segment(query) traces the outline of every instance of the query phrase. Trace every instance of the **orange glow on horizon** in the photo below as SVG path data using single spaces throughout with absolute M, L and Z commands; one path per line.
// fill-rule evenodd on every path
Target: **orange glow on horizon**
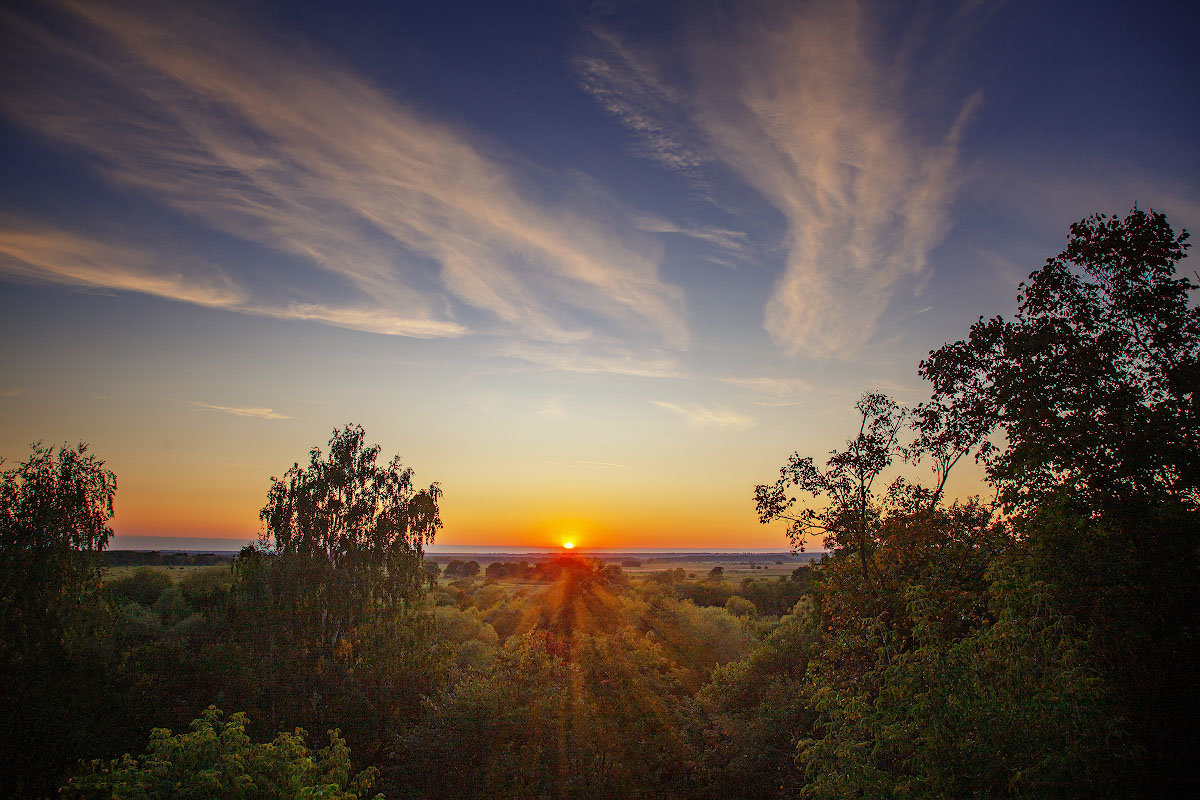
M 734 511 L 706 506 L 702 499 L 690 499 L 685 510 L 672 514 L 640 497 L 617 496 L 601 504 L 582 496 L 569 502 L 557 497 L 551 504 L 539 496 L 495 498 L 485 495 L 453 498 L 442 511 L 446 526 L 436 535 L 436 545 L 477 547 L 482 550 L 512 546 L 544 548 L 546 552 L 621 550 L 632 548 L 789 548 L 782 526 L 760 526 L 747 503 Z M 257 486 L 238 492 L 228 489 L 201 495 L 159 486 L 144 480 L 129 480 L 120 497 L 118 514 L 111 522 L 118 536 L 136 537 L 230 539 L 230 550 L 259 538 L 262 528 L 257 516 L 262 503 Z

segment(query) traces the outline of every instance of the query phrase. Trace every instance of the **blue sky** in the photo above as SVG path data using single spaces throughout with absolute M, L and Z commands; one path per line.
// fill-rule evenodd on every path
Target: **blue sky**
M 848 436 L 854 398 L 873 387 L 911 404 L 924 396 L 914 366 L 928 350 L 962 335 L 977 316 L 1011 312 L 1018 281 L 1062 247 L 1069 224 L 1094 212 L 1125 213 L 1134 203 L 1166 212 L 1177 229 L 1200 221 L 1193 9 L 1187 4 L 899 3 L 277 4 L 51 2 L 10 5 L 3 13 L 0 91 L 0 322 L 3 326 L 0 456 L 18 460 L 31 441 L 89 441 L 119 474 L 118 535 L 252 537 L 268 481 L 349 420 L 445 489 L 446 544 L 542 544 L 570 536 L 594 546 L 776 546 L 782 531 L 757 526 L 750 493 L 794 450 L 820 454 Z M 978 476 L 964 469 L 955 490 L 976 492 Z

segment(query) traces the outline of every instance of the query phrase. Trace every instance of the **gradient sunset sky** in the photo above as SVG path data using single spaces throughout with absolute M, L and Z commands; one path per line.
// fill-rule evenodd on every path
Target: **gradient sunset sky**
M 0 457 L 19 462 L 32 442 L 88 442 L 118 475 L 116 547 L 197 546 L 196 537 L 228 539 L 232 549 L 255 537 L 268 483 L 348 421 L 415 469 L 418 483 L 444 486 L 442 544 L 612 547 L 787 548 L 782 529 L 757 524 L 751 489 L 774 478 L 789 453 L 822 454 L 852 434 L 854 400 L 868 387 L 913 404 L 927 396 L 914 368 L 930 349 L 963 336 L 976 317 L 1013 312 L 1018 281 L 1063 247 L 1070 223 L 1095 212 L 1124 214 L 1135 204 L 1165 212 L 1176 229 L 1200 227 L 1196 20 L 1193 3 L 999 2 L 157 3 L 7 2 L 0 16 Z M 978 475 L 965 468 L 950 488 L 961 495 L 978 490 Z

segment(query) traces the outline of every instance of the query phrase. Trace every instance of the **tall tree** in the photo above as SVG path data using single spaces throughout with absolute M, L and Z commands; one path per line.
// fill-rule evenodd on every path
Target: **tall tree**
M 1129 793 L 1177 792 L 1161 785 L 1185 774 L 1184 758 L 1200 747 L 1200 730 L 1194 714 L 1194 687 L 1200 678 L 1195 587 L 1200 579 L 1200 308 L 1193 302 L 1199 284 L 1176 270 L 1189 249 L 1187 231 L 1175 234 L 1164 215 L 1135 208 L 1123 219 L 1099 214 L 1072 225 L 1066 248 L 1022 283 L 1015 319 L 978 320 L 965 339 L 933 351 L 919 370 L 935 387 L 928 414 L 932 439 L 954 437 L 949 422 L 969 432 L 1021 540 L 1029 573 L 1052 586 L 1059 610 L 1083 623 L 1096 660 L 1114 686 L 1110 697 L 1133 728 L 1144 759 L 1130 769 Z
M 874 524 L 878 518 L 876 481 L 901 452 L 898 438 L 908 415 L 891 399 L 879 393 L 865 393 L 855 406 L 861 415 L 860 429 L 842 451 L 832 451 L 824 469 L 817 467 L 812 458 L 793 453 L 774 484 L 756 486 L 754 498 L 761 523 L 782 520 L 788 521 L 788 535 L 796 549 L 803 551 L 808 535 L 824 534 L 826 545 L 858 556 L 863 577 L 868 577 Z M 822 509 L 797 505 L 799 498 L 792 495 L 793 490 L 809 495 L 814 499 L 828 498 L 828 504 Z
M 64 603 L 75 602 L 81 594 L 97 587 L 100 573 L 97 556 L 113 533 L 107 524 L 112 514 L 116 486 L 115 475 L 89 452 L 86 443 L 74 448 L 47 448 L 36 442 L 28 459 L 13 468 L 0 473 L 0 601 L 4 608 L 1 648 L 29 645 L 44 637 L 50 617 L 59 612 Z
M 411 650 L 412 662 L 431 665 L 422 626 L 411 612 L 426 583 L 422 552 L 441 526 L 438 503 L 442 492 L 436 483 L 419 490 L 413 484 L 413 471 L 396 458 L 381 464 L 379 446 L 366 444 L 362 427 L 350 424 L 332 433 L 327 454 L 313 447 L 307 467 L 296 463 L 280 478 L 273 478 L 261 516 L 265 527 L 258 547 L 245 549 L 235 562 L 235 582 L 229 618 L 250 649 L 260 670 L 258 719 L 269 729 L 301 725 L 319 728 L 341 723 L 359 753 L 374 758 L 380 748 L 361 739 L 394 723 L 408 705 L 408 694 L 396 691 L 389 672 L 372 671 L 387 629 L 396 631 L 388 647 Z M 362 724 L 350 726 L 344 721 L 352 717 Z
M 926 413 L 944 412 L 939 422 L 954 418 L 980 445 L 991 476 L 1009 508 L 1027 508 L 1065 489 L 1087 506 L 1111 513 L 1158 502 L 1182 502 L 1194 509 L 1200 501 L 1200 308 L 1189 302 L 1197 284 L 1175 270 L 1189 247 L 1187 231 L 1175 235 L 1164 215 L 1135 208 L 1124 220 L 1099 214 L 1072 225 L 1067 248 L 1022 283 L 1016 319 L 981 319 L 971 327 L 968 338 L 937 349 L 920 366 L 920 374 L 934 385 L 934 395 Z M 1002 430 L 1007 445 L 997 448 L 984 437 L 995 428 Z M 950 436 L 951 425 L 942 424 L 942 436 Z
M 332 434 L 327 455 L 313 447 L 307 468 L 295 463 L 281 479 L 273 478 L 261 515 L 265 527 L 261 546 L 285 565 L 296 590 L 305 596 L 289 598 L 308 611 L 318 641 L 332 647 L 349 628 L 364 619 L 376 607 L 395 608 L 418 597 L 424 584 L 423 547 L 432 542 L 441 525 L 438 503 L 442 491 L 436 482 L 424 489 L 414 489 L 412 469 L 404 466 L 398 456 L 382 466 L 379 462 L 380 446 L 366 444 L 362 426 L 348 425 Z
M 97 711 L 88 703 L 104 700 L 101 686 L 105 673 L 90 645 L 89 614 L 96 609 L 101 575 L 98 555 L 113 534 L 107 523 L 113 512 L 116 478 L 82 443 L 75 448 L 45 447 L 38 443 L 25 461 L 0 473 L 0 743 L 0 795 L 40 794 L 53 788 L 57 773 L 93 731 L 86 710 Z

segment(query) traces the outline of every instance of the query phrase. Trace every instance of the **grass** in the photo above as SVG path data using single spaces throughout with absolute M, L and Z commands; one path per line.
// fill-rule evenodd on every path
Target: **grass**
M 127 576 L 139 569 L 148 568 L 166 574 L 177 585 L 185 576 L 192 572 L 214 569 L 214 566 L 203 566 L 199 565 L 189 566 L 178 566 L 156 565 L 147 567 L 143 566 L 116 566 L 104 568 L 104 580 L 116 580 Z M 218 568 L 223 567 L 228 571 L 229 565 L 214 565 Z
M 714 567 L 721 566 L 726 579 L 735 582 L 739 582 L 746 577 L 773 578 L 780 576 L 789 576 L 802 562 L 784 560 L 783 564 L 775 564 L 776 559 L 755 560 L 754 564 L 758 569 L 752 569 L 749 561 L 733 562 L 726 560 L 697 560 L 655 562 L 643 560 L 639 567 L 624 566 L 623 570 L 627 575 L 639 577 L 666 570 L 681 568 L 690 576 L 697 578 L 706 577 Z

